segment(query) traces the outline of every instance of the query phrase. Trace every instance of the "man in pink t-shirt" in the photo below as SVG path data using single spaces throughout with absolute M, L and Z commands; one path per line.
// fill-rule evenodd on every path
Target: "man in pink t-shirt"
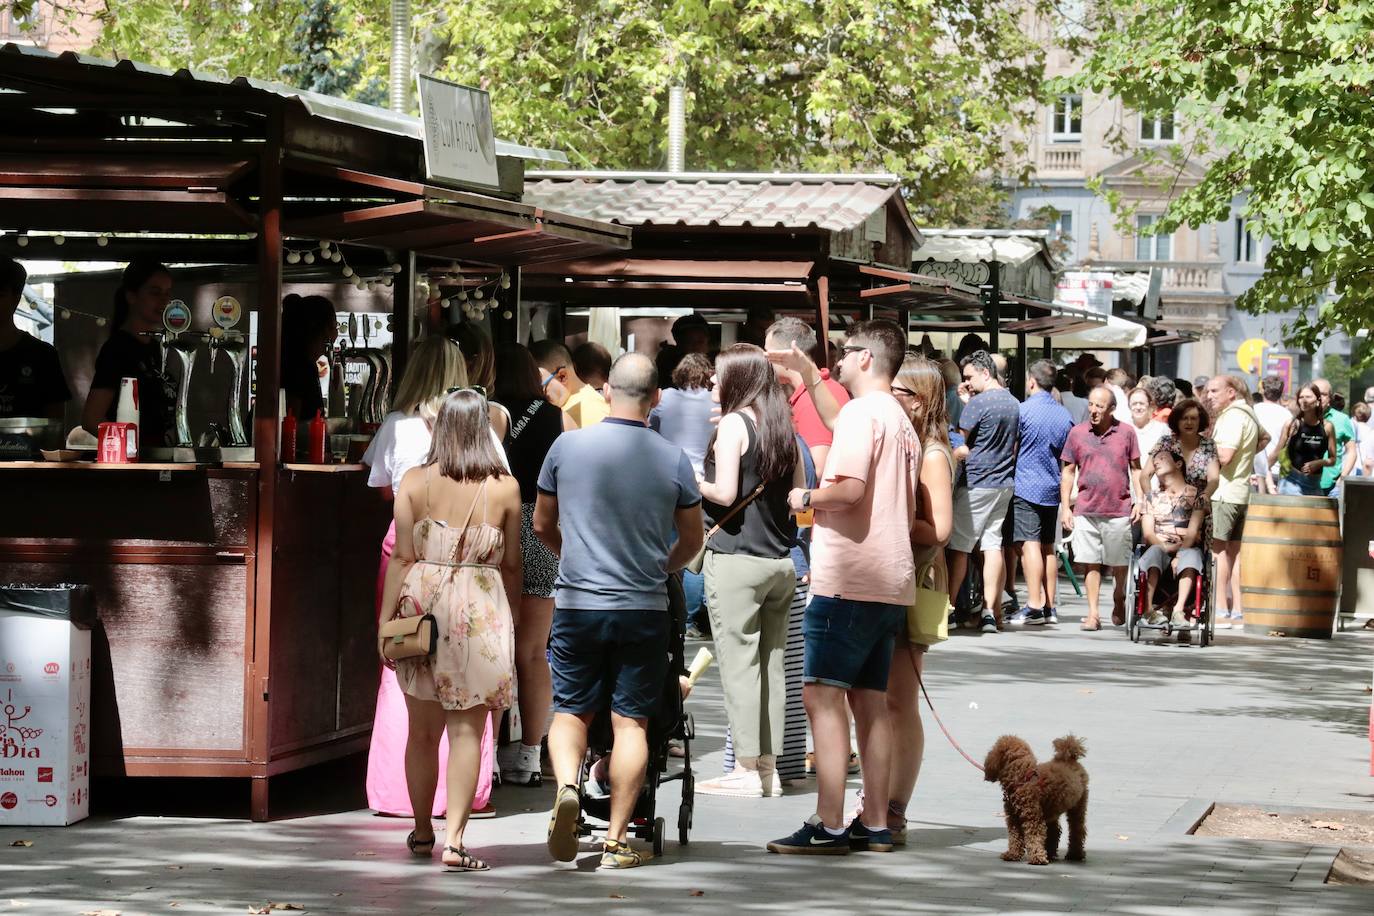
M 804 699 L 815 740 L 818 810 L 794 835 L 767 844 L 772 853 L 837 855 L 851 851 L 891 851 L 893 838 L 887 826 L 891 733 L 885 696 L 895 639 L 905 634 L 906 610 L 915 598 L 915 573 L 910 539 L 921 460 L 921 445 L 908 417 L 891 393 L 891 382 L 906 353 L 904 335 L 896 324 L 878 319 L 853 326 L 836 370 L 853 398 L 839 411 L 831 447 L 818 490 L 794 489 L 788 497 L 793 510 L 815 509 L 811 599 L 805 613 Z M 856 720 L 864 783 L 864 813 L 846 826 L 843 817 L 846 772 L 849 754 L 849 727 L 846 698 Z
M 777 369 L 778 375 L 790 390 L 789 398 L 795 430 L 802 438 L 811 454 L 816 468 L 823 469 L 833 441 L 832 431 L 821 418 L 811 391 L 802 375 L 796 371 L 779 365 Z M 765 340 L 767 351 L 790 351 L 793 347 L 814 358 L 817 351 L 817 336 L 809 325 L 795 317 L 783 317 L 774 322 L 768 329 Z M 813 386 L 818 389 L 824 386 L 838 406 L 842 406 L 850 400 L 844 387 L 831 378 L 827 370 L 821 368 L 818 380 L 813 381 Z

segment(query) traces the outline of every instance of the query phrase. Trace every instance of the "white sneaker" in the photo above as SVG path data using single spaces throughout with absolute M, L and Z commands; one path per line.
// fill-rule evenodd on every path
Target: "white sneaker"
M 739 797 L 762 798 L 765 794 L 761 774 L 756 770 L 739 769 L 714 779 L 695 783 L 695 791 L 700 794 L 729 797 Z M 779 795 L 781 790 L 778 786 Z
M 1146 619 L 1146 623 L 1151 626 L 1162 626 L 1168 618 L 1160 609 L 1152 609 L 1149 613 Z
M 527 746 L 519 741 L 498 749 L 497 760 L 502 781 L 515 785 L 538 787 L 542 782 L 540 746 Z
M 1171 614 L 1170 621 L 1173 626 L 1177 628 L 1185 628 L 1191 626 L 1191 620 L 1182 610 L 1174 609 Z

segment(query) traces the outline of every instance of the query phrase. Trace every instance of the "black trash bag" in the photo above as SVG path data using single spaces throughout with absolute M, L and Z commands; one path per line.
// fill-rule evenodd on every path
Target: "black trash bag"
M 97 611 L 94 593 L 90 585 L 61 583 L 51 584 L 10 583 L 0 586 L 0 610 L 30 614 L 41 617 L 70 621 L 80 629 L 91 629 L 97 621 Z

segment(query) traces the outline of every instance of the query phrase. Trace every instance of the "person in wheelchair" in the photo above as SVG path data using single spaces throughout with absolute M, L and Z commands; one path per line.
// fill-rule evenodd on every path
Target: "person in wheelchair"
M 1196 489 L 1186 483 L 1183 473 L 1183 458 L 1176 444 L 1160 443 L 1151 459 L 1162 488 L 1150 496 L 1142 517 L 1143 534 L 1147 548 L 1139 562 L 1139 569 L 1147 575 L 1147 624 L 1161 626 L 1166 619 L 1164 613 L 1155 607 L 1155 598 L 1162 581 L 1167 585 L 1171 580 L 1178 588 L 1170 621 L 1174 626 L 1185 627 L 1189 624 L 1187 609 L 1197 578 L 1203 574 L 1203 556 L 1199 547 L 1205 514 L 1202 501 Z

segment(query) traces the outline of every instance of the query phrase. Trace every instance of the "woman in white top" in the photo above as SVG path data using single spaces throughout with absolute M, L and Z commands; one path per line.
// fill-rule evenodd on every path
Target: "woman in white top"
M 1142 386 L 1132 389 L 1128 397 L 1129 410 L 1133 428 L 1138 439 L 1139 450 L 1142 456 L 1149 456 L 1161 437 L 1169 433 L 1169 425 L 1153 418 L 1156 407 L 1148 390 Z
M 370 467 L 368 483 L 389 500 L 393 500 L 407 471 L 428 462 L 432 444 L 431 427 L 448 392 L 468 385 L 465 360 L 457 345 L 443 336 L 433 335 L 424 339 L 415 349 L 394 397 L 394 409 L 385 419 L 361 461 Z M 405 778 L 404 755 L 408 728 L 406 707 L 393 670 L 382 669 L 368 763 L 367 794 L 369 807 L 385 815 L 409 817 L 413 815 Z M 482 765 L 473 805 L 475 811 L 489 811 L 493 752 L 492 732 L 489 724 L 482 746 Z M 382 543 L 378 585 L 378 611 L 381 615 L 382 588 L 396 539 L 394 520 Z M 445 770 L 448 753 L 446 739 L 439 751 L 440 774 L 432 814 L 437 816 L 446 812 Z M 498 454 L 504 465 L 505 457 L 498 443 Z

